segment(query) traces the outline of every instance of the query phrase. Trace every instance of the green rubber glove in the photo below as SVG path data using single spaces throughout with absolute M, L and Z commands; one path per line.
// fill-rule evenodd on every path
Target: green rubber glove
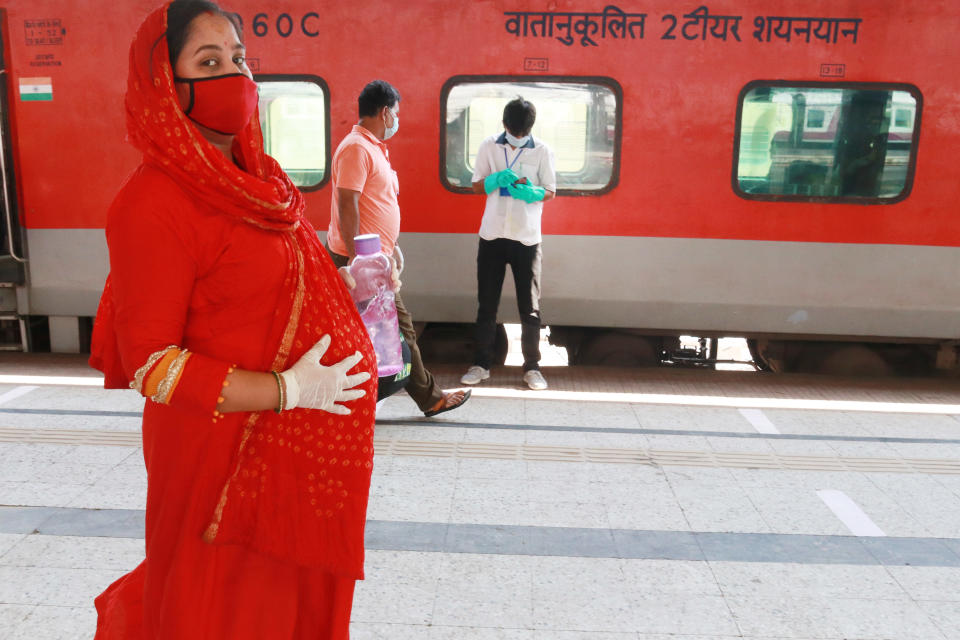
M 499 187 L 507 187 L 516 182 L 521 178 L 514 172 L 508 168 L 497 173 L 498 178 L 497 181 Z
M 490 194 L 501 187 L 506 187 L 520 179 L 511 169 L 506 169 L 487 176 L 484 180 L 484 189 L 487 194 Z
M 545 188 L 534 186 L 527 184 L 515 184 L 507 187 L 511 195 L 515 198 L 528 203 L 538 202 L 543 200 L 545 196 Z

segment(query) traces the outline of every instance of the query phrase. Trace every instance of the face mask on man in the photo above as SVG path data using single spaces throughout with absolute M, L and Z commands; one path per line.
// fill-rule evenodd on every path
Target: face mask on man
M 387 109 L 393 117 L 394 122 L 392 126 L 386 128 L 384 134 L 384 140 L 391 138 L 398 131 L 399 125 L 399 117 L 393 110 L 388 107 Z
M 224 135 L 236 135 L 248 124 L 258 104 L 258 93 L 257 84 L 246 75 L 241 73 L 235 73 L 203 78 L 175 78 L 175 82 L 188 83 L 190 88 L 190 98 L 184 112 L 191 120 L 217 133 Z
M 529 135 L 519 138 L 513 135 L 508 131 L 505 130 L 505 136 L 507 141 L 513 146 L 517 148 L 523 147 L 529 141 L 530 137 Z

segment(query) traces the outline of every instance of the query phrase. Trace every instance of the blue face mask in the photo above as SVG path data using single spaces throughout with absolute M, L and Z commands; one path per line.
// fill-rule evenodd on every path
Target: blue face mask
M 519 138 L 512 135 L 509 131 L 505 131 L 505 136 L 508 143 L 517 148 L 523 147 L 529 141 L 530 137 L 529 135 Z
M 399 117 L 393 110 L 388 108 L 388 109 L 393 117 L 394 122 L 392 126 L 385 129 L 384 138 L 382 139 L 386 140 L 392 137 L 398 131 L 399 125 Z

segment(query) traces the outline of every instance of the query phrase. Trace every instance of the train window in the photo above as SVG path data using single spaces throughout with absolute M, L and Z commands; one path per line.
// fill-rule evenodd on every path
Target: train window
M 922 100 L 919 90 L 909 85 L 872 85 L 860 83 L 848 86 L 823 83 L 758 83 L 748 84 L 741 93 L 738 115 L 734 176 L 734 188 L 743 198 L 771 200 L 817 200 L 828 202 L 887 203 L 901 200 L 909 194 L 914 170 Z
M 329 154 L 328 115 L 329 92 L 321 79 L 309 76 L 258 75 L 260 120 L 264 136 L 265 151 L 277 160 L 296 185 L 306 191 L 319 188 L 325 181 Z
M 895 127 L 912 127 L 912 112 L 907 109 L 897 109 L 894 124 L 895 122 Z
M 807 114 L 806 129 L 819 129 L 824 128 L 825 116 L 825 111 L 822 109 L 810 109 Z
M 485 138 L 503 132 L 502 115 L 505 104 L 519 95 L 536 105 L 537 117 L 532 132 L 533 138 L 542 140 L 554 150 L 559 194 L 563 195 L 594 194 L 605 192 L 614 187 L 617 180 L 622 92 L 615 80 L 603 78 L 526 77 L 522 78 L 461 76 L 446 82 L 441 99 L 443 114 L 442 142 L 443 156 L 441 176 L 448 189 L 464 192 L 469 191 L 478 147 Z

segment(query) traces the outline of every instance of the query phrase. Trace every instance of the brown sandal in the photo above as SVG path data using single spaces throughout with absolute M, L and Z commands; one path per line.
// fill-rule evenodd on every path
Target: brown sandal
M 425 417 L 432 417 L 442 413 L 459 407 L 465 403 L 471 396 L 472 390 L 465 391 L 459 390 L 452 392 L 444 392 L 442 398 L 429 410 L 424 412 Z M 460 399 L 450 404 L 450 400 L 459 394 L 463 394 Z

